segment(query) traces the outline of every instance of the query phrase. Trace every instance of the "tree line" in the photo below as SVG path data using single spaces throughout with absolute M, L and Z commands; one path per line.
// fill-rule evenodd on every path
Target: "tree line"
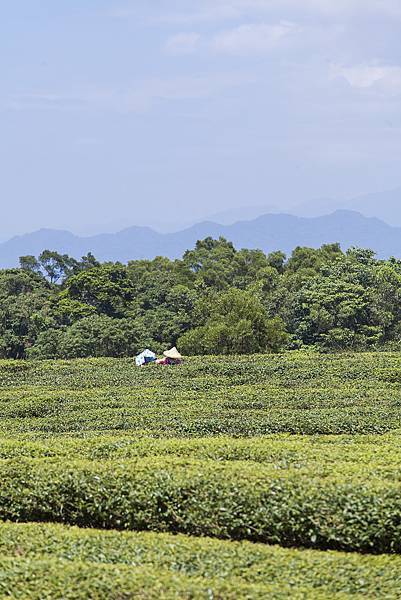
M 360 350 L 401 347 L 401 261 L 397 259 L 378 260 L 372 250 L 356 248 L 343 252 L 338 244 L 327 244 L 318 249 L 297 247 L 288 258 L 280 250 L 266 255 L 261 250 L 237 249 L 223 237 L 216 240 L 209 237 L 200 241 L 179 260 L 158 257 L 152 260 L 135 260 L 128 263 L 100 263 L 91 253 L 79 260 L 46 249 L 40 256 L 21 256 L 19 268 L 0 270 L 0 358 L 71 358 L 93 356 L 130 356 L 147 347 L 159 352 L 168 346 L 177 345 L 182 353 L 190 355 L 277 352 L 287 349 L 311 348 L 322 351 Z

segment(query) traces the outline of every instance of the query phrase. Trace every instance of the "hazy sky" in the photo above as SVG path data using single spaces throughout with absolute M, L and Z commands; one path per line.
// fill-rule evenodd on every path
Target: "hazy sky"
M 0 238 L 42 227 L 68 227 L 79 232 L 113 229 L 135 224 L 180 223 L 232 207 L 277 204 L 284 207 L 313 197 L 346 197 L 401 186 L 401 0 L 0 0 L 0 196 L 2 205 Z

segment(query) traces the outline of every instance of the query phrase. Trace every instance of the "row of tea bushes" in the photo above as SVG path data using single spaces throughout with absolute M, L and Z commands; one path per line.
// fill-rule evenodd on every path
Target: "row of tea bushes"
M 290 352 L 280 355 L 221 356 L 194 358 L 187 358 L 179 369 L 160 369 L 154 364 L 145 369 L 135 369 L 132 359 L 112 359 L 108 358 L 47 361 L 0 361 L 0 387 L 21 387 L 28 385 L 48 386 L 54 388 L 85 389 L 120 386 L 137 387 L 142 388 L 148 385 L 166 385 L 173 389 L 178 381 L 182 387 L 206 391 L 230 384 L 234 385 L 269 383 L 276 385 L 296 386 L 309 384 L 330 383 L 360 382 L 366 385 L 384 383 L 397 385 L 401 384 L 401 358 L 399 353 L 340 353 L 333 355 L 325 355 L 308 352 Z
M 4 419 L 0 421 L 0 435 L 31 433 L 51 436 L 67 433 L 91 435 L 111 435 L 116 432 L 127 433 L 143 436 L 166 437 L 190 437 L 221 436 L 250 437 L 282 433 L 309 435 L 350 434 L 381 434 L 401 429 L 401 411 L 353 412 L 338 414 L 327 411 L 304 411 L 300 413 L 289 411 L 280 411 L 268 414 L 254 414 L 251 419 L 246 415 L 199 416 L 194 418 L 174 414 L 142 415 L 135 411 L 123 412 L 119 414 L 109 415 L 100 408 L 97 412 L 77 413 L 75 417 L 61 414 L 56 418 L 40 418 L 19 420 L 15 419 Z
M 68 459 L 72 457 L 93 461 L 123 461 L 141 458 L 162 457 L 224 462 L 245 461 L 244 472 L 251 468 L 252 461 L 277 470 L 296 470 L 298 474 L 305 473 L 313 473 L 314 478 L 337 472 L 343 481 L 374 479 L 400 482 L 401 474 L 401 432 L 380 436 L 300 436 L 281 434 L 246 439 L 225 437 L 193 438 L 167 438 L 133 437 L 128 435 L 74 438 L 70 437 L 53 437 L 41 439 L 30 439 L 23 436 L 15 438 L 0 438 L 0 459 L 33 458 L 52 458 Z
M 345 475 L 329 468 L 316 475 L 313 468 L 278 468 L 274 465 L 239 462 L 202 461 L 186 458 L 151 457 L 129 461 L 73 461 L 66 459 L 21 459 L 0 461 L 0 518 L 4 520 L 59 522 L 88 527 L 112 529 L 146 530 L 279 544 L 287 546 L 380 553 L 401 553 L 401 486 L 398 480 L 374 478 L 367 483 L 364 464 L 351 466 Z
M 0 409 L 0 435 L 31 433 L 52 435 L 66 433 L 108 435 L 114 432 L 129 432 L 136 435 L 150 435 L 156 437 L 198 437 L 224 435 L 240 437 L 248 437 L 280 433 L 303 434 L 381 434 L 401 428 L 401 407 L 388 403 L 365 407 L 353 407 L 351 400 L 348 407 L 336 408 L 278 408 L 242 407 L 228 408 L 220 405 L 215 395 L 206 401 L 200 397 L 190 402 L 180 399 L 180 393 L 173 394 L 170 402 L 155 401 L 144 406 L 137 397 L 132 396 L 125 401 L 116 397 L 107 404 L 93 393 L 90 405 L 73 400 L 66 402 L 61 398 L 50 403 L 45 397 L 40 400 L 10 401 L 4 410 Z M 306 393 L 303 401 L 308 402 Z
M 22 558 L 0 557 L 0 593 L 3 598 L 38 600 L 126 600 L 136 598 L 147 600 L 211 599 L 234 600 L 238 598 L 251 599 L 275 598 L 284 600 L 290 596 L 300 600 L 307 597 L 308 590 L 296 590 L 293 595 L 292 587 L 285 584 L 278 586 L 251 584 L 245 584 L 235 578 L 225 581 L 186 576 L 178 573 L 166 572 L 162 569 L 131 568 L 124 565 L 95 565 L 91 563 L 73 562 L 51 558 L 33 560 Z
M 191 538 L 179 535 L 88 530 L 48 524 L 0 524 L 0 593 L 23 598 L 126 598 L 138 595 L 145 598 L 290 598 L 363 598 L 370 597 L 398 599 L 401 586 L 401 558 L 397 556 L 376 556 L 288 549 L 245 542 L 229 542 L 204 538 Z

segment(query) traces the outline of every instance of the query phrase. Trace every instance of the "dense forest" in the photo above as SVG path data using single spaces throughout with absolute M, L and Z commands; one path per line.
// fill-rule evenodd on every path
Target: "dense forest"
M 353 248 L 344 253 L 338 244 L 323 245 L 320 249 L 297 247 L 288 259 L 280 250 L 266 255 L 260 250 L 236 249 L 226 238 L 201 240 L 179 260 L 158 257 L 153 260 L 137 260 L 127 263 L 99 263 L 91 253 L 79 260 L 46 249 L 39 257 L 25 256 L 20 258 L 20 268 L 0 270 L 0 356 L 4 358 L 66 358 L 96 356 L 131 356 L 148 346 L 157 352 L 176 344 L 182 353 L 192 355 L 273 352 L 306 348 L 324 351 L 356 349 L 401 348 L 401 261 L 397 259 L 377 260 L 372 250 Z

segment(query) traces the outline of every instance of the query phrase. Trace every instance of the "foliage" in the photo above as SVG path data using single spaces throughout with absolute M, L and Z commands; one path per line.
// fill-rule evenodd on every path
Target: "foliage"
M 0 277 L 0 356 L 12 358 L 23 358 L 27 348 L 31 346 L 35 341 L 39 332 L 43 327 L 47 327 L 53 323 L 49 302 L 51 291 L 46 281 L 35 274 L 15 269 L 2 271 Z
M 250 598 L 399 597 L 401 544 L 400 459 L 401 411 L 400 407 L 401 363 L 400 353 L 326 354 L 310 352 L 295 353 L 187 358 L 182 366 L 134 368 L 132 360 L 103 358 L 48 361 L 0 361 L 0 473 L 1 479 L 0 520 L 0 596 L 26 598 L 211 598 Z M 75 321 L 73 327 L 86 323 L 85 335 L 90 337 L 91 323 L 106 319 L 105 328 L 125 320 L 96 315 Z M 51 329 L 65 336 L 68 329 Z
M 79 260 L 45 249 L 38 257 L 26 256 L 20 258 L 20 269 L 0 271 L 0 356 L 14 358 L 77 357 L 107 355 L 124 356 L 148 346 L 159 352 L 168 346 L 177 345 L 187 354 L 220 354 L 273 352 L 308 347 L 322 351 L 365 350 L 401 346 L 401 260 L 378 260 L 370 249 L 352 248 L 344 253 L 337 243 L 327 244 L 318 249 L 297 247 L 288 258 L 279 250 L 266 255 L 260 250 L 238 249 L 223 237 L 216 240 L 209 237 L 197 242 L 195 248 L 185 252 L 181 261 L 158 257 L 152 260 L 129 261 L 128 265 L 108 263 L 101 264 L 90 253 Z M 89 330 L 92 338 L 98 330 L 90 324 L 101 323 L 100 317 L 107 323 L 105 339 L 85 341 L 84 331 Z M 120 332 L 127 332 L 124 340 Z
M 28 350 L 28 357 L 43 359 L 56 357 L 61 358 L 76 358 L 104 356 L 111 356 L 116 357 L 136 354 L 140 348 L 139 340 L 141 333 L 136 322 L 133 322 L 129 319 L 116 319 L 103 315 L 93 315 L 74 322 L 67 330 L 55 329 L 48 329 L 39 334 L 36 345 Z
M 187 358 L 182 366 L 162 368 L 154 365 L 139 369 L 135 368 L 132 360 L 103 359 L 31 362 L 0 361 L 0 388 L 1 434 L 30 432 L 40 434 L 64 433 L 119 432 L 135 435 L 194 437 L 228 435 L 249 437 L 280 432 L 307 434 L 331 434 L 384 433 L 401 428 L 401 410 L 400 401 L 401 365 L 398 353 L 362 354 L 335 356 L 295 352 L 281 355 Z
M 203 461 L 165 457 L 158 459 L 152 457 L 118 462 L 45 459 L 20 459 L 0 463 L 0 473 L 3 484 L 0 500 L 0 516 L 3 520 L 55 522 L 109 529 L 146 530 L 279 544 L 284 546 L 380 553 L 401 553 L 401 518 L 400 485 L 398 481 L 377 478 L 367 482 L 364 470 L 330 475 L 326 472 L 321 476 L 313 470 L 294 468 L 277 469 L 274 465 L 231 462 Z
M 343 482 L 363 482 L 367 480 L 378 483 L 397 481 L 401 460 L 399 452 L 400 431 L 380 435 L 331 435 L 309 436 L 278 434 L 247 438 L 224 436 L 193 438 L 133 436 L 116 433 L 91 434 L 86 437 L 58 436 L 36 439 L 30 436 L 25 438 L 3 437 L 0 442 L 0 459 L 40 459 L 44 458 L 65 459 L 73 456 L 77 459 L 88 461 L 132 461 L 143 458 L 161 461 L 164 457 L 168 459 L 187 459 L 200 464 L 204 461 L 232 462 L 243 461 L 248 463 L 243 467 L 260 465 L 275 471 L 298 473 L 303 476 L 311 471 L 317 479 L 326 477 L 328 471 L 340 473 Z
M 213 597 L 235 599 L 240 595 L 246 598 L 263 598 L 277 592 L 283 598 L 277 585 L 252 584 L 244 583 L 236 578 L 228 582 L 221 579 L 190 577 L 176 572 L 159 569 L 140 567 L 133 569 L 129 566 L 87 563 L 65 559 L 55 559 L 51 557 L 39 557 L 34 560 L 21 557 L 17 559 L 11 557 L 0 557 L 0 566 L 1 570 L 0 587 L 3 597 L 12 598 L 28 598 L 32 600 L 55 599 L 84 600 L 101 600 L 105 598 L 116 600 L 139 598 L 169 600 L 180 598 L 210 598 L 213 592 Z M 305 597 L 301 587 L 294 597 L 300 599 Z M 291 590 L 293 586 L 286 586 L 287 590 Z
M 197 308 L 202 324 L 183 335 L 177 342 L 184 353 L 192 355 L 209 354 L 244 354 L 261 353 L 269 351 L 278 352 L 284 348 L 286 341 L 286 336 L 284 324 L 278 316 L 270 320 L 261 300 L 249 291 L 233 288 L 201 300 Z
M 211 596 L 237 598 L 240 590 L 246 597 L 295 598 L 316 598 L 315 594 L 333 597 L 338 593 L 358 597 L 374 597 L 397 598 L 401 582 L 400 577 L 401 562 L 398 556 L 373 556 L 304 550 L 302 551 L 246 542 L 234 543 L 221 540 L 166 534 L 97 531 L 57 525 L 21 524 L 1 524 L 0 529 L 0 551 L 3 556 L 0 590 L 12 581 L 24 592 L 25 597 L 43 597 L 45 586 L 51 591 L 50 596 L 55 598 L 55 590 L 60 589 L 63 597 L 80 598 L 92 598 L 102 591 L 126 597 L 129 592 L 137 590 L 148 598 L 159 597 L 163 598 L 190 597 L 207 598 Z M 34 579 L 37 589 L 30 589 L 30 575 L 34 566 L 38 570 Z M 25 553 L 16 561 L 15 556 L 21 554 L 21 547 Z M 38 587 L 39 572 L 41 583 Z

